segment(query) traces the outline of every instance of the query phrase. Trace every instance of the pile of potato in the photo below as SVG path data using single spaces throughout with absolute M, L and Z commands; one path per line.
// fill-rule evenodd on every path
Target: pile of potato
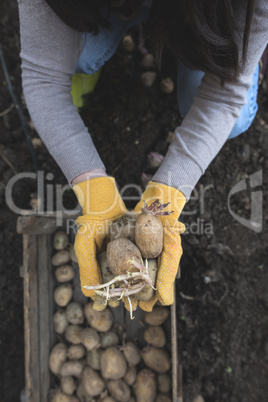
M 109 307 L 97 312 L 93 307 L 93 301 L 89 302 L 84 305 L 73 300 L 73 291 L 72 280 L 75 273 L 74 268 L 69 264 L 71 259 L 75 261 L 75 257 L 69 243 L 67 235 L 63 232 L 56 232 L 54 239 L 54 246 L 57 251 L 52 258 L 52 263 L 55 268 L 55 274 L 58 284 L 54 292 L 54 298 L 57 308 L 53 317 L 54 326 L 58 341 L 51 350 L 49 360 L 50 371 L 58 378 L 58 388 L 50 391 L 49 400 L 53 402 L 111 402 L 115 401 L 130 402 L 171 402 L 171 361 L 169 355 L 165 349 L 166 341 L 165 331 L 162 326 L 169 316 L 169 308 L 155 307 L 152 313 L 145 313 L 144 320 L 144 346 L 141 351 L 132 341 L 122 342 L 123 334 L 113 329 L 113 315 Z

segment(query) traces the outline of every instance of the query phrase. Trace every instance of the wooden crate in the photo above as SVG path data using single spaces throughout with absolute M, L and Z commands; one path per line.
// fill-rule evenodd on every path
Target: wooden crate
M 55 217 L 51 216 L 24 216 L 17 219 L 17 232 L 23 235 L 23 266 L 21 271 L 24 281 L 24 320 L 25 342 L 25 387 L 23 401 L 28 402 L 47 402 L 48 392 L 54 386 L 53 377 L 49 370 L 49 351 L 56 341 L 56 335 L 53 328 L 53 314 L 55 310 L 55 305 L 53 299 L 53 293 L 55 286 L 54 270 L 50 262 L 53 251 L 52 238 L 53 233 L 58 229 Z M 170 350 L 172 358 L 172 402 L 182 402 L 181 372 L 177 357 L 177 337 L 176 314 L 176 304 L 170 307 L 171 313 L 167 331 L 170 335 Z M 130 320 L 129 315 L 122 306 L 115 309 L 111 309 L 114 315 L 115 322 L 123 325 L 126 331 L 126 339 L 140 338 L 142 334 L 142 328 L 139 323 L 143 318 L 144 312 L 139 309 L 135 311 L 135 320 Z M 74 286 L 74 300 L 84 303 L 88 300 L 81 292 L 78 265 L 73 263 L 76 274 L 73 282 Z M 64 218 L 64 227 L 68 218 Z

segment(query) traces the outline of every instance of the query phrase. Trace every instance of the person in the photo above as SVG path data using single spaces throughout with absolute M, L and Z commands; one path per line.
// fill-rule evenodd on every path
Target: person
M 71 93 L 71 78 L 75 72 L 94 75 L 114 53 L 124 34 L 132 27 L 145 21 L 151 12 L 155 20 L 154 46 L 156 59 L 160 63 L 163 47 L 167 46 L 178 59 L 178 104 L 184 119 L 181 125 L 175 129 L 175 137 L 162 163 L 145 190 L 135 210 L 139 213 L 144 201 L 148 203 L 157 198 L 164 203 L 170 202 L 168 207 L 172 214 L 161 218 L 164 229 L 164 248 L 159 258 L 155 296 L 148 302 L 140 302 L 139 307 L 150 312 L 158 298 L 163 305 L 173 304 L 173 286 L 182 252 L 180 235 L 183 231 L 183 225 L 177 220 L 196 183 L 227 140 L 246 131 L 257 113 L 257 93 L 258 63 L 268 41 L 268 4 L 266 0 L 168 0 L 75 0 L 18 0 L 19 7 L 23 90 L 32 121 L 43 141 L 71 184 L 82 207 L 83 214 L 77 221 L 79 229 L 74 243 L 79 265 L 82 290 L 88 296 L 94 297 L 94 291 L 85 289 L 83 285 L 94 285 L 102 281 L 96 257 L 107 235 L 111 222 L 125 212 L 126 208 L 117 189 L 114 178 L 109 177 L 88 132 L 72 101 Z M 126 307 L 130 308 L 130 300 L 126 298 Z M 138 304 L 133 301 L 133 309 Z

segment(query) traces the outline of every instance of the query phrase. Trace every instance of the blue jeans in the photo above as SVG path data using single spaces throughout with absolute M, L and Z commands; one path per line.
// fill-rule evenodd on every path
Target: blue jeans
M 111 26 L 111 30 L 101 30 L 98 35 L 87 33 L 83 34 L 83 49 L 76 66 L 76 73 L 93 74 L 97 72 L 114 54 L 123 37 L 128 30 L 144 22 L 148 19 L 150 11 L 148 8 L 144 7 L 139 17 L 134 20 L 128 21 L 122 21 L 113 13 L 111 13 L 110 20 Z M 191 70 L 178 61 L 177 84 L 177 98 L 179 110 L 182 117 L 185 117 L 191 106 L 195 95 L 203 77 L 204 73 L 201 71 Z M 242 107 L 240 115 L 235 124 L 229 136 L 229 139 L 237 136 L 244 132 L 249 128 L 255 117 L 258 109 L 257 100 L 258 84 L 259 66 L 258 64 L 253 75 L 252 85 L 247 94 L 247 103 Z

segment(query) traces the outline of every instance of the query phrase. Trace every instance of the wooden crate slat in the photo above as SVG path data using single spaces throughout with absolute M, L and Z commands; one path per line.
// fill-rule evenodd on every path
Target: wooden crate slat
M 25 365 L 26 385 L 27 397 L 29 402 L 33 402 L 40 401 L 40 396 L 39 389 L 40 391 L 39 359 L 39 347 L 38 324 L 38 313 L 37 282 L 37 274 L 36 270 L 37 254 L 36 252 L 37 248 L 37 240 L 35 236 L 25 235 L 23 239 L 24 247 L 24 311 L 25 333 Z
M 48 369 L 49 365 L 49 352 L 54 339 L 50 338 L 53 336 L 53 323 L 52 319 L 53 315 L 53 297 L 51 293 L 52 271 L 50 261 L 50 246 L 47 235 L 38 235 L 38 251 L 37 272 L 39 315 L 39 330 L 38 337 L 39 335 L 40 358 L 40 402 L 46 402 L 51 380 L 50 373 Z

